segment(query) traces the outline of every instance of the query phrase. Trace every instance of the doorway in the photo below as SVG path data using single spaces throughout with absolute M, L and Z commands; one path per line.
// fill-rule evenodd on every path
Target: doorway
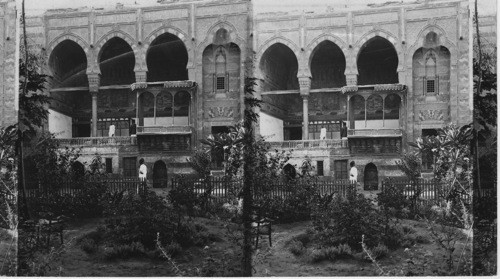
M 366 165 L 364 172 L 364 190 L 378 190 L 378 172 L 377 167 L 372 163 L 370 163 Z
M 154 163 L 153 170 L 153 187 L 156 188 L 166 188 L 167 186 L 168 178 L 166 164 L 161 160 L 159 160 Z

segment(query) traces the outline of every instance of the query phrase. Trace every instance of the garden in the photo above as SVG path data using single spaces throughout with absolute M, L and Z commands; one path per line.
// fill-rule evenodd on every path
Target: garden
M 416 186 L 409 196 L 405 188 L 387 181 L 382 192 L 374 199 L 366 198 L 347 183 L 342 191 L 325 191 L 324 185 L 311 175 L 310 164 L 302 164 L 300 177 L 294 180 L 281 174 L 280 170 L 288 161 L 290 153 L 270 150 L 263 140 L 253 142 L 255 176 L 251 191 L 252 209 L 249 216 L 253 225 L 264 218 L 272 228 L 270 239 L 252 226 L 250 239 L 252 276 L 329 276 L 354 275 L 365 276 L 388 275 L 400 276 L 421 275 L 470 275 L 472 271 L 472 222 L 470 200 L 466 198 L 470 187 L 470 169 L 467 164 L 468 149 L 461 149 L 460 143 L 468 140 L 469 129 L 450 126 L 444 129 L 439 139 L 441 160 L 436 165 L 436 176 L 448 187 L 436 192 L 441 198 L 439 202 L 428 203 L 418 198 L 420 192 Z M 226 177 L 215 179 L 209 176 L 210 152 L 197 152 L 189 161 L 198 174 L 194 180 L 183 177 L 176 178 L 178 185 L 168 192 L 123 190 L 110 192 L 94 178 L 101 173 L 98 155 L 83 178 L 85 190 L 72 195 L 56 193 L 20 201 L 20 209 L 27 208 L 30 219 L 45 220 L 58 216 L 64 216 L 62 230 L 34 230 L 27 226 L 25 215 L 21 213 L 17 269 L 19 275 L 48 276 L 244 276 L 245 230 L 245 218 L 241 202 L 244 183 L 235 183 L 243 165 L 235 159 L 241 156 L 241 141 L 237 140 L 241 131 L 236 127 L 231 135 L 213 137 L 211 148 L 216 148 L 219 143 L 232 148 L 225 148 L 227 154 Z M 73 176 L 68 164 L 78 157 L 78 150 L 49 149 L 55 157 L 44 162 L 53 163 L 52 168 L 60 176 Z M 418 180 L 418 155 L 404 154 L 398 166 L 406 173 L 410 184 Z M 216 198 L 211 194 L 217 183 L 226 180 L 224 199 Z M 432 144 L 426 139 L 416 143 L 418 149 L 431 148 Z M 451 167 L 449 158 L 458 158 Z M 276 189 L 286 194 L 276 196 Z M 275 188 L 287 185 L 286 191 Z M 37 177 L 42 182 L 45 173 Z M 35 216 L 34 212 L 49 214 Z M 41 154 L 32 153 L 34 159 Z

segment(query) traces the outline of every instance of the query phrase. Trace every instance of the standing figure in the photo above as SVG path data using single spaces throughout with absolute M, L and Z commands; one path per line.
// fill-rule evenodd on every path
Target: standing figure
M 136 135 L 136 130 L 137 126 L 136 125 L 135 120 L 132 119 L 132 122 L 129 128 L 129 136 L 135 137 Z
M 324 127 L 322 127 L 320 131 L 320 140 L 324 140 L 326 139 L 327 129 Z
M 347 130 L 346 123 L 342 121 L 342 125 L 340 133 L 341 139 L 346 138 L 347 138 Z
M 115 136 L 115 132 L 116 128 L 114 124 L 113 123 L 112 121 L 109 127 L 109 137 L 113 137 Z
M 139 161 L 140 166 L 139 167 L 139 179 L 141 182 L 141 186 L 143 186 L 145 191 L 147 184 L 147 171 L 148 173 L 147 167 L 144 162 L 144 160 L 142 157 Z M 137 190 L 138 194 L 139 192 L 139 187 Z
M 351 168 L 350 171 L 350 175 L 349 179 L 351 183 L 356 183 L 357 185 L 358 177 L 358 171 L 356 167 L 355 166 L 355 162 L 353 161 L 352 160 L 350 164 Z

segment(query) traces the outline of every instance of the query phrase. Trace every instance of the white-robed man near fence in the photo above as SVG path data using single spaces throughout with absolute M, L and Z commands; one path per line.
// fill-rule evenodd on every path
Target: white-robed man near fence
M 139 180 L 142 182 L 140 183 L 146 190 L 147 180 L 147 167 L 144 162 L 144 160 L 142 157 L 139 161 L 140 166 L 139 167 Z M 138 187 L 137 192 L 139 192 L 139 188 Z
M 356 167 L 355 166 L 355 162 L 353 161 L 351 161 L 350 166 L 351 166 L 349 179 L 351 183 L 356 184 L 356 189 L 357 187 L 358 183 L 358 171 Z

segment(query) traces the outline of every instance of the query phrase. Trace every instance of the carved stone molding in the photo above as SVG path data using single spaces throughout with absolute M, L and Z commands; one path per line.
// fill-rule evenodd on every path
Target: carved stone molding
M 428 120 L 435 121 L 443 121 L 447 118 L 446 115 L 447 115 L 446 111 L 442 110 L 420 110 L 418 115 L 419 121 L 430 121 Z
M 208 111 L 208 116 L 211 118 L 230 118 L 234 117 L 234 108 L 232 107 L 210 107 Z

